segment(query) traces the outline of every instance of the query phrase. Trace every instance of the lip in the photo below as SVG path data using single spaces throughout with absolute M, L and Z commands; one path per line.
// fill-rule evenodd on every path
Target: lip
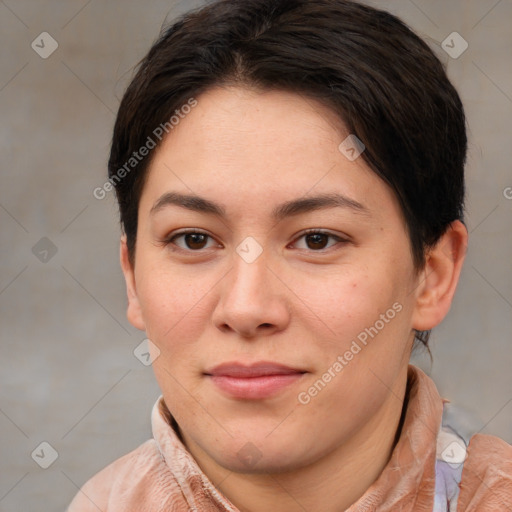
M 206 371 L 205 374 L 222 392 L 233 398 L 258 400 L 271 397 L 277 394 L 295 382 L 299 380 L 306 371 L 301 369 L 291 367 L 277 363 L 263 361 L 247 365 L 236 362 L 230 362 L 221 364 Z

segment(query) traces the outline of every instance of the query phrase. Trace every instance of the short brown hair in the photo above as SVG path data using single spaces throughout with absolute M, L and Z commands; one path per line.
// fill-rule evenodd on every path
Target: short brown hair
M 297 93 L 321 102 L 338 114 L 348 130 L 362 141 L 366 148 L 362 156 L 372 170 L 391 187 L 399 201 L 409 232 L 411 251 L 416 268 L 424 266 L 426 251 L 436 243 L 453 220 L 463 220 L 464 200 L 464 172 L 467 144 L 464 110 L 459 96 L 449 80 L 441 63 L 427 44 L 394 15 L 353 1 L 341 0 L 218 0 L 183 16 L 165 30 L 142 61 L 121 102 L 115 125 L 109 163 L 109 178 L 115 186 L 122 227 L 126 234 L 130 259 L 134 263 L 139 202 L 152 152 L 137 162 L 132 170 L 119 179 L 119 172 L 137 149 L 143 146 L 158 126 L 167 124 L 172 115 L 192 98 L 217 85 L 237 84 L 264 89 L 278 89 Z

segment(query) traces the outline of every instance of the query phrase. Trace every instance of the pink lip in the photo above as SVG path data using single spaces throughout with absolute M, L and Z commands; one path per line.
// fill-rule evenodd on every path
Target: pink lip
M 296 381 L 301 378 L 305 371 L 275 363 L 269 362 L 260 362 L 247 366 L 237 362 L 233 363 L 224 363 L 204 372 L 219 389 L 233 398 L 248 399 L 260 399 L 267 398 L 274 395 Z

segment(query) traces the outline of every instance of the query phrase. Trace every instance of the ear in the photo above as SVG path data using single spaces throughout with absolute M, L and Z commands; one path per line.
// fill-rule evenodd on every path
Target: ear
M 121 236 L 120 251 L 120 261 L 126 284 L 128 302 L 127 313 L 127 318 L 132 325 L 138 329 L 145 330 L 145 324 L 136 290 L 134 268 L 129 259 L 129 254 L 126 241 L 126 235 Z
M 457 220 L 452 223 L 438 242 L 427 254 L 425 266 L 418 278 L 419 283 L 416 289 L 416 303 L 412 319 L 412 327 L 419 331 L 429 330 L 438 325 L 449 311 L 465 257 L 468 239 L 468 231 L 462 222 Z

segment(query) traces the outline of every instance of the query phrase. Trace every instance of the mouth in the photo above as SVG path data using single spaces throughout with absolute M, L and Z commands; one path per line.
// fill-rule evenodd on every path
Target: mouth
M 272 362 L 259 362 L 248 365 L 236 362 L 220 364 L 208 370 L 204 374 L 222 393 L 232 398 L 251 400 L 259 400 L 274 396 L 302 378 L 306 371 L 301 369 L 295 368 Z

